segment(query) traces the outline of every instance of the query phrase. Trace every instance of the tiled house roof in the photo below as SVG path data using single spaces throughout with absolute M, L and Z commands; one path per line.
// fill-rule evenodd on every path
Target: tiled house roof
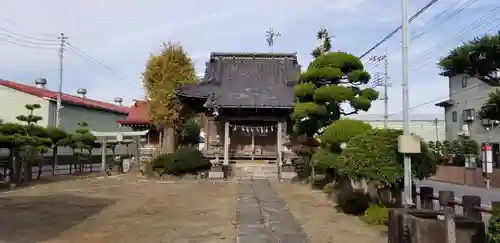
M 147 101 L 135 101 L 135 104 L 130 108 L 130 112 L 128 114 L 127 118 L 123 120 L 119 120 L 115 121 L 119 124 L 124 125 L 147 125 L 151 124 L 151 120 L 149 114 L 147 103 Z
M 294 100 L 293 93 L 293 85 L 298 79 L 300 72 L 300 66 L 297 62 L 297 55 L 292 53 L 212 53 L 206 68 L 205 75 L 201 83 L 194 85 L 187 85 L 179 87 L 176 91 L 177 95 L 188 97 L 201 98 L 206 99 L 205 107 L 211 107 L 215 106 L 222 107 L 274 108 L 292 108 Z
M 96 109 L 118 113 L 124 114 L 128 114 L 130 108 L 100 101 L 80 97 L 63 93 L 61 97 L 62 102 L 89 108 Z M 25 93 L 42 98 L 57 99 L 57 92 L 46 89 L 33 86 L 26 85 L 14 82 L 0 79 L 0 85 Z

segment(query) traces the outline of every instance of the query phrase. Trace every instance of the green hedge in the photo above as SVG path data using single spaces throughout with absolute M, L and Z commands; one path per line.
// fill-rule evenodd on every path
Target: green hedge
M 185 174 L 194 174 L 203 171 L 209 170 L 212 166 L 208 158 L 205 157 L 198 149 L 187 147 L 181 148 L 175 152 L 171 154 L 166 154 L 160 155 L 153 159 L 151 163 L 154 170 L 162 174 L 182 175 Z

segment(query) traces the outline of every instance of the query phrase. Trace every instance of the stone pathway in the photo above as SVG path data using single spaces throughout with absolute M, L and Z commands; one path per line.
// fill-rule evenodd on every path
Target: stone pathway
M 306 236 L 292 214 L 285 205 L 284 201 L 280 199 L 278 195 L 271 186 L 268 180 L 262 179 L 249 179 L 241 182 L 237 219 L 237 243 L 307 243 L 308 241 Z

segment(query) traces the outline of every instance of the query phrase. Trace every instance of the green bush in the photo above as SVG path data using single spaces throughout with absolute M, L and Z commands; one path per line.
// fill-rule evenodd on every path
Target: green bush
M 197 145 L 199 144 L 201 127 L 198 122 L 194 119 L 190 119 L 180 125 L 177 130 L 178 138 L 179 139 L 179 143 L 184 146 L 192 146 Z
M 208 158 L 204 157 L 202 153 L 196 148 L 184 147 L 186 148 L 181 148 L 174 153 L 171 154 L 171 160 L 166 164 L 165 169 L 166 173 L 176 175 L 180 175 L 190 173 L 196 173 L 202 171 L 211 169 L 211 164 Z
M 364 133 L 372 128 L 370 124 L 363 122 L 364 121 L 343 118 L 334 122 L 325 129 L 324 133 L 320 137 L 321 145 L 326 148 L 333 151 L 337 151 L 342 143 L 346 143 L 353 138 L 358 135 Z
M 172 160 L 170 154 L 162 154 L 160 155 L 155 157 L 151 162 L 151 166 L 154 171 L 162 172 L 165 168 L 167 163 Z
M 312 164 L 314 166 L 316 174 L 327 174 L 327 170 L 335 167 L 335 165 L 338 161 L 339 154 L 327 151 L 326 149 L 319 149 L 318 151 L 313 154 L 311 158 Z
M 334 191 L 335 187 L 334 183 L 330 183 L 326 184 L 323 188 L 323 192 L 329 195 L 332 195 Z
M 498 209 L 496 209 L 493 213 L 489 221 L 488 230 L 488 235 L 489 243 L 500 243 L 500 210 Z
M 346 149 L 342 151 L 337 167 L 339 174 L 355 179 L 365 179 L 381 186 L 395 186 L 401 184 L 404 176 L 403 169 L 403 154 L 398 152 L 398 137 L 402 134 L 402 130 L 388 129 L 373 129 L 350 140 L 347 145 Z M 435 173 L 437 166 L 437 160 L 433 153 L 428 149 L 426 144 L 422 141 L 421 146 L 421 153 L 412 155 L 412 173 L 415 178 L 420 179 L 427 178 Z
M 375 204 L 371 204 L 367 209 L 362 217 L 362 220 L 366 223 L 372 225 L 387 225 L 388 223 L 388 209 L 382 205 Z
M 171 154 L 166 154 L 155 157 L 152 162 L 152 166 L 154 170 L 161 173 L 165 173 L 175 175 L 192 174 L 207 170 L 209 170 L 212 166 L 208 158 L 204 157 L 202 153 L 198 149 L 188 147 L 182 148 Z

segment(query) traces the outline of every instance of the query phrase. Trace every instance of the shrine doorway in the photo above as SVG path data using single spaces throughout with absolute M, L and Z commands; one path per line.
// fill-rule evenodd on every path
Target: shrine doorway
M 230 157 L 234 159 L 245 160 L 250 160 L 258 162 L 262 162 L 265 160 L 276 160 L 278 156 L 277 145 L 277 122 L 255 121 L 239 121 L 237 122 L 231 122 L 229 134 L 230 140 L 229 149 Z

